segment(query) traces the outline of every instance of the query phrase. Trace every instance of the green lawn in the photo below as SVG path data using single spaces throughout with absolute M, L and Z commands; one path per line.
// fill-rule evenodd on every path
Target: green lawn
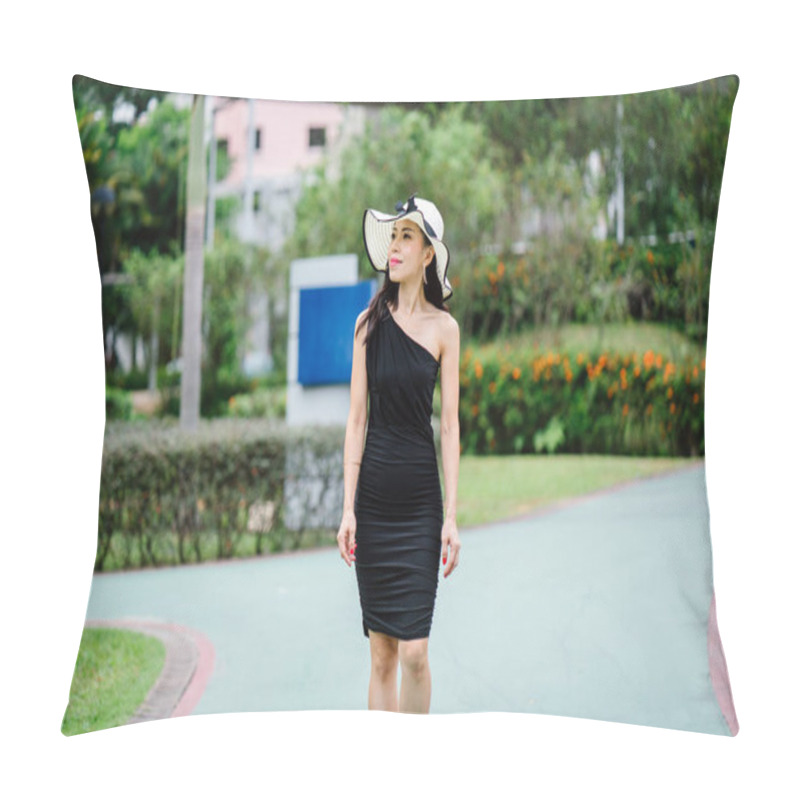
M 68 736 L 125 724 L 134 714 L 144 700 L 163 669 L 166 653 L 164 645 L 159 639 L 136 632 L 102 628 L 86 628 L 83 633 L 72 683 L 69 702 L 62 725 L 62 733 Z
M 702 463 L 703 458 L 666 458 L 567 454 L 543 455 L 462 456 L 460 461 L 457 518 L 459 528 L 473 526 L 522 514 L 562 499 L 578 496 L 634 479 L 653 475 L 685 466 Z

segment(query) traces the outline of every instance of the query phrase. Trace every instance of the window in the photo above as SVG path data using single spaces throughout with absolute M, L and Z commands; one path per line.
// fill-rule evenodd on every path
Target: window
M 253 196 L 253 209 L 254 213 L 258 213 L 261 208 L 261 203 L 262 195 L 261 191 L 254 191 Z
M 323 127 L 311 127 L 309 130 L 309 147 L 324 147 L 326 143 L 326 129 Z
M 254 150 L 259 151 L 261 148 L 261 128 L 256 128 L 254 132 L 255 136 L 254 143 Z

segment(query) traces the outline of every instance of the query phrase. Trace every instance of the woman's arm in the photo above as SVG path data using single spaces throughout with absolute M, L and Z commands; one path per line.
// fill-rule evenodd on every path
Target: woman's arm
M 366 359 L 364 343 L 366 334 L 366 325 L 357 335 L 354 331 L 353 352 L 350 391 L 350 406 L 346 429 L 343 458 L 344 488 L 344 498 L 342 520 L 337 538 L 342 557 L 350 567 L 355 544 L 355 536 L 356 522 L 354 512 L 354 501 L 364 444 L 364 436 L 367 418 L 367 386 Z M 355 329 L 367 311 L 362 311 L 357 318 Z
M 441 444 L 445 489 L 445 497 L 444 522 L 442 532 L 442 556 L 445 566 L 444 577 L 448 576 L 457 565 L 460 546 L 456 524 L 457 491 L 460 455 L 460 431 L 458 414 L 459 396 L 460 333 L 457 321 L 448 314 L 445 321 L 441 355 Z M 448 557 L 448 546 L 451 552 Z

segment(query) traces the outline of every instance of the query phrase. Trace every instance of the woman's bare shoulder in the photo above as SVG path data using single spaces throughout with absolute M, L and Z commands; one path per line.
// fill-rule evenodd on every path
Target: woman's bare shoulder
M 436 309 L 436 315 L 437 325 L 442 336 L 447 337 L 451 337 L 457 334 L 459 327 L 458 323 L 454 316 L 449 311 L 442 309 Z

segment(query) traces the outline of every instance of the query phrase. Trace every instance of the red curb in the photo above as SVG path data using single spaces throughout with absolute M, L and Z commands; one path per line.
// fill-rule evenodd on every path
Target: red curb
M 184 633 L 193 637 L 194 643 L 197 649 L 197 665 L 190 682 L 172 713 L 171 718 L 189 715 L 197 704 L 204 692 L 209 679 L 213 671 L 215 659 L 215 653 L 213 645 L 207 637 L 198 631 L 186 628 L 181 628 Z
M 728 670 L 718 627 L 716 610 L 715 593 L 712 589 L 708 621 L 707 640 L 710 676 L 713 688 L 718 704 L 732 736 L 736 736 L 739 731 L 739 725 L 734 706 Z
M 161 639 L 168 651 L 164 667 L 145 700 L 129 722 L 135 722 L 184 716 L 190 714 L 202 696 L 214 667 L 215 651 L 212 642 L 199 631 L 174 623 L 131 618 L 120 619 L 86 620 L 85 627 L 109 627 L 135 631 Z

